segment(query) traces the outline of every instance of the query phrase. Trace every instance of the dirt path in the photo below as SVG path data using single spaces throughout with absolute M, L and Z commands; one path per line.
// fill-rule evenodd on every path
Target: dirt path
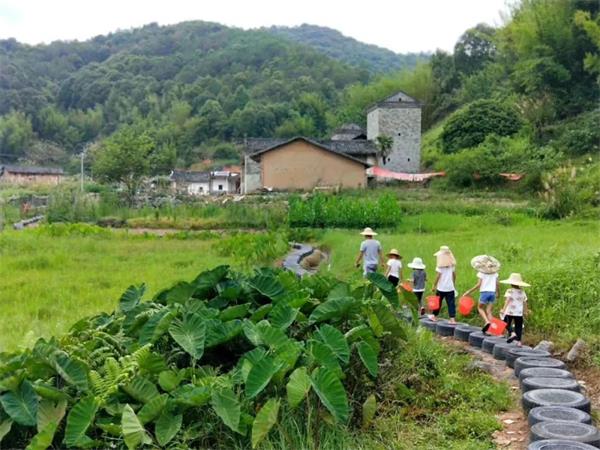
M 526 450 L 529 439 L 529 428 L 527 419 L 521 407 L 520 400 L 520 390 L 518 380 L 514 375 L 513 370 L 506 365 L 505 361 L 495 359 L 492 355 L 470 345 L 466 342 L 460 341 L 450 337 L 437 337 L 448 345 L 459 348 L 473 356 L 474 360 L 479 362 L 484 370 L 490 373 L 495 379 L 507 382 L 510 386 L 513 399 L 511 409 L 496 416 L 503 426 L 502 430 L 496 431 L 493 436 L 497 448 L 511 450 Z

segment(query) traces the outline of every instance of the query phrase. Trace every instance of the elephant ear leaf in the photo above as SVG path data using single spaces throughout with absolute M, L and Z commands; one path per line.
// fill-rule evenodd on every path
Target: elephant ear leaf
M 392 306 L 399 307 L 399 302 L 398 293 L 396 289 L 390 281 L 383 275 L 380 273 L 375 272 L 367 274 L 367 278 L 372 284 L 376 286 L 379 290 L 388 300 Z
M 365 401 L 362 406 L 362 429 L 368 428 L 372 421 L 375 415 L 376 411 L 377 404 L 376 399 L 374 394 L 371 394 Z
M 345 423 L 348 421 L 349 413 L 349 408 L 347 396 L 343 385 L 339 378 L 334 373 L 328 369 L 320 367 L 314 370 L 311 376 L 311 385 L 321 401 L 338 422 Z
M 359 341 L 356 345 L 360 358 L 363 363 L 371 375 L 371 376 L 376 377 L 378 373 L 378 369 L 377 354 L 373 349 L 367 342 L 363 341 Z
M 283 363 L 276 361 L 272 356 L 265 356 L 253 365 L 248 374 L 245 386 L 245 390 L 246 396 L 250 399 L 256 397 L 268 384 L 273 376 L 281 367 Z
M 64 443 L 69 447 L 90 447 L 93 443 L 92 439 L 87 436 L 86 432 L 92 423 L 98 409 L 99 405 L 97 401 L 94 397 L 87 397 L 82 399 L 73 406 L 68 415 L 64 438 Z
M 392 311 L 382 303 L 373 305 L 373 311 L 374 311 L 379 323 L 380 323 L 384 330 L 389 331 L 393 336 L 406 341 L 407 337 L 406 331 L 400 321 L 396 317 Z
M 328 347 L 329 347 L 338 359 L 347 364 L 349 362 L 350 350 L 344 335 L 336 328 L 328 324 L 324 324 L 318 329 L 317 334 L 321 341 Z
M 65 400 L 61 400 L 56 403 L 49 400 L 43 400 L 39 402 L 37 417 L 37 427 L 39 434 L 43 431 L 49 423 L 54 422 L 57 426 L 61 421 L 66 413 L 67 401 Z
M 10 417 L 15 422 L 21 425 L 28 426 L 35 426 L 37 422 L 38 399 L 34 390 L 31 384 L 28 380 L 24 380 L 16 391 L 10 391 L 5 393 L 0 396 L 0 402 L 4 410 Z
M 347 315 L 357 304 L 357 300 L 352 297 L 345 297 L 341 298 L 336 298 L 328 300 L 318 305 L 311 313 L 309 319 L 309 324 L 325 321 L 331 319 L 340 319 Z
M 196 314 L 185 316 L 183 321 L 175 320 L 172 322 L 169 328 L 169 333 L 174 340 L 189 354 L 198 361 L 202 356 L 204 352 L 206 335 L 206 323 L 200 315 Z
M 215 390 L 212 395 L 211 403 L 214 410 L 227 426 L 234 431 L 239 432 L 239 428 L 241 413 L 241 409 L 240 404 L 234 392 L 229 388 L 224 388 L 226 389 Z
M 64 353 L 57 353 L 54 357 L 53 366 L 57 373 L 68 383 L 76 387 L 82 391 L 88 391 L 88 379 L 89 367 L 82 361 L 71 358 Z
M 122 387 L 123 390 L 135 400 L 144 403 L 148 403 L 155 398 L 159 396 L 158 390 L 155 384 L 148 379 L 140 376 L 133 379 L 130 383 Z
M 252 449 L 256 448 L 261 441 L 265 438 L 273 426 L 276 422 L 280 406 L 280 399 L 269 399 L 262 407 L 255 417 L 252 428 Z
M 129 404 L 126 404 L 123 409 L 121 423 L 123 437 L 126 445 L 129 450 L 135 449 L 141 444 L 151 444 L 152 441 L 133 410 Z
M 9 419 L 6 419 L 0 423 L 0 444 L 2 440 L 2 439 L 11 431 L 13 420 Z
M 45 427 L 41 430 L 34 436 L 29 444 L 25 450 L 45 450 L 51 446 L 58 425 L 55 421 L 51 421 L 45 425 Z
M 299 367 L 293 371 L 286 386 L 287 396 L 288 402 L 291 408 L 294 408 L 300 404 L 306 396 L 311 386 L 311 381 L 306 367 Z
M 146 288 L 145 284 L 141 284 L 140 286 L 136 286 L 132 285 L 128 287 L 121 297 L 119 301 L 119 308 L 121 312 L 127 312 L 131 310 L 140 303 L 143 296 L 145 292 Z
M 171 413 L 165 410 L 158 419 L 155 425 L 155 435 L 158 442 L 161 447 L 166 446 L 175 436 L 179 431 L 181 429 L 183 416 L 181 414 L 177 415 Z
M 249 281 L 249 285 L 254 289 L 264 296 L 272 300 L 278 300 L 285 294 L 285 290 L 283 286 L 276 277 L 270 274 L 260 274 L 255 277 Z

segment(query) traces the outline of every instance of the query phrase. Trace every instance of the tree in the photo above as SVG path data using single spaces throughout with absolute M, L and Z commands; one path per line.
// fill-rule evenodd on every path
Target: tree
M 517 132 L 521 127 L 522 123 L 517 111 L 513 108 L 500 102 L 491 100 L 479 100 L 470 104 L 465 108 L 454 113 L 445 124 L 440 137 L 444 153 L 453 153 L 459 150 L 473 147 L 483 142 L 488 135 L 495 134 L 499 136 L 508 136 Z
M 17 157 L 23 156 L 26 148 L 31 144 L 34 137 L 31 121 L 26 115 L 21 112 L 12 112 L 4 116 L 0 116 L 0 153 Z
M 385 135 L 380 135 L 382 136 L 377 136 L 376 141 L 377 146 L 383 162 L 385 164 L 388 156 L 392 148 L 393 144 L 393 138 L 389 136 Z
M 122 183 L 125 187 L 126 197 L 132 205 L 144 175 L 149 174 L 151 166 L 151 156 L 156 146 L 155 142 L 151 139 L 147 133 L 138 133 L 133 127 L 124 127 L 103 142 L 94 156 L 93 165 L 93 172 L 101 181 Z
M 494 28 L 486 24 L 479 24 L 475 27 L 467 30 L 459 39 L 454 48 L 454 58 L 456 70 L 463 74 L 469 75 L 482 69 L 488 62 L 492 61 L 496 53 L 496 46 L 493 39 L 495 32 Z
M 584 63 L 584 68 L 589 72 L 597 75 L 597 83 L 600 84 L 600 56 L 597 51 L 600 50 L 600 16 L 596 15 L 596 19 L 593 20 L 589 11 L 585 11 L 577 10 L 574 16 L 574 23 L 580 28 L 584 30 L 587 35 L 592 41 L 596 48 L 596 52 L 586 52 Z

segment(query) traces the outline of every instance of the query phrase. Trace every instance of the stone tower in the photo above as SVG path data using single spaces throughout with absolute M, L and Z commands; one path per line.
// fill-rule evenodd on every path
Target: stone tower
M 385 161 L 379 160 L 380 167 L 399 172 L 417 173 L 420 168 L 421 142 L 421 104 L 413 98 L 401 91 L 368 108 L 367 117 L 367 139 L 375 141 L 378 136 L 390 136 L 393 140 L 393 145 Z

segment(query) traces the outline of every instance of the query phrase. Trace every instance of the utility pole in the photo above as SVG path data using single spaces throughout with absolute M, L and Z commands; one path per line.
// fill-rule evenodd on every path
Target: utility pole
M 83 149 L 80 155 L 80 185 L 81 191 L 83 194 L 84 190 L 84 164 L 85 148 Z

